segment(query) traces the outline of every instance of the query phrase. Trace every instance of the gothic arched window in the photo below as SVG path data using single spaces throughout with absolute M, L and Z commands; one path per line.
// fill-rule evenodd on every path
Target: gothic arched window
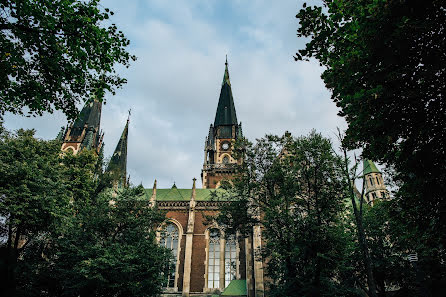
M 236 255 L 236 241 L 234 236 L 230 236 L 226 241 L 225 246 L 225 287 L 227 287 L 232 280 L 236 279 L 236 260 L 237 262 Z
M 209 233 L 209 246 L 208 269 L 208 288 L 219 288 L 220 276 L 220 231 L 217 229 L 211 229 Z
M 229 158 L 226 154 L 223 158 L 223 164 L 228 164 L 229 162 Z
M 179 237 L 179 233 L 178 229 L 176 225 L 172 223 L 168 223 L 163 229 L 161 235 L 160 241 L 160 245 L 165 247 L 171 250 L 173 257 L 166 266 L 164 274 L 168 277 L 166 278 L 167 282 L 167 287 L 172 289 L 175 285 L 176 268 L 178 259 L 177 260 L 178 247 Z

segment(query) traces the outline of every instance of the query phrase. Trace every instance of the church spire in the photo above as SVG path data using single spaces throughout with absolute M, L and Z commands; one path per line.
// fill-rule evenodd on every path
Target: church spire
M 129 119 L 130 115 L 130 110 L 128 119 L 121 136 L 120 140 L 119 140 L 108 166 L 106 171 L 112 174 L 114 179 L 120 183 L 122 182 L 123 185 L 126 185 L 126 178 L 127 156 L 128 134 Z
M 101 112 L 102 108 L 102 102 L 96 98 L 87 101 L 76 119 L 69 127 L 63 138 L 62 151 L 72 150 L 74 154 L 78 153 L 81 149 L 93 149 L 99 154 L 102 144 L 102 136 L 100 129 Z
M 241 163 L 242 159 L 236 159 L 234 154 L 235 150 L 234 143 L 243 137 L 241 123 L 238 123 L 236 113 L 229 75 L 227 57 L 226 58 L 224 75 L 216 113 L 214 123 L 210 125 L 208 136 L 206 138 L 204 152 L 204 162 L 201 175 L 203 188 L 218 188 L 221 184 L 221 180 L 229 180 L 233 178 L 235 174 L 235 164 Z
M 237 125 L 237 119 L 235 107 L 234 103 L 229 75 L 227 58 L 226 58 L 224 75 L 220 95 L 217 110 L 214 123 L 214 127 L 225 125 Z

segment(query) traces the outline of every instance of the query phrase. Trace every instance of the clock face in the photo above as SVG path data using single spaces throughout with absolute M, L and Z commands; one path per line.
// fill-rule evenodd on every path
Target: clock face
M 222 149 L 224 150 L 228 150 L 229 148 L 229 143 L 226 142 L 222 144 Z

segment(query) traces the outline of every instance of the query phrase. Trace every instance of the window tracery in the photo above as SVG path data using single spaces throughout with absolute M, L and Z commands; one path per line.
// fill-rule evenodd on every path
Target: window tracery
M 178 251 L 179 233 L 178 229 L 176 225 L 172 223 L 168 223 L 163 229 L 161 235 L 160 241 L 160 245 L 165 247 L 171 250 L 173 256 L 171 260 L 166 265 L 164 275 L 167 276 L 166 279 L 167 283 L 166 288 L 174 288 L 175 284 L 175 280 L 177 263 L 178 259 L 177 258 Z
M 208 288 L 219 288 L 220 276 L 220 231 L 217 229 L 211 229 L 209 235 L 209 245 L 208 268 Z
M 236 247 L 237 249 L 236 243 L 235 236 L 231 236 L 226 240 L 225 247 L 225 287 L 227 287 L 232 280 L 236 279 L 236 271 L 237 273 L 236 267 L 237 263 L 236 252 Z

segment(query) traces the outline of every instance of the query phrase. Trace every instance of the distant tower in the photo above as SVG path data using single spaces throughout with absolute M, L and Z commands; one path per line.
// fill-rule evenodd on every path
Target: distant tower
M 106 171 L 111 174 L 115 185 L 119 188 L 128 186 L 127 174 L 126 176 L 127 158 L 128 132 L 129 117 L 119 140 L 114 152 L 108 165 Z
M 373 205 L 374 200 L 379 199 L 389 199 L 390 197 L 388 190 L 387 190 L 381 173 L 375 165 L 371 160 L 363 160 L 363 172 L 365 180 L 365 187 L 364 196 L 367 203 Z
M 229 76 L 227 59 L 226 59 L 224 75 L 217 109 L 214 124 L 210 126 L 209 133 L 205 142 L 204 155 L 204 163 L 201 175 L 202 179 L 203 188 L 215 188 L 219 187 L 222 180 L 230 180 L 233 176 L 235 172 L 234 165 L 240 161 L 233 158 L 233 147 L 234 141 L 243 137 L 241 123 L 238 123 L 236 113 Z
M 102 146 L 103 135 L 100 130 L 100 125 L 102 104 L 103 103 L 96 99 L 89 99 L 86 103 L 76 120 L 69 126 L 67 130 L 59 134 L 58 138 L 62 139 L 63 142 L 61 150 L 64 151 L 72 151 L 75 155 L 83 149 L 94 149 L 98 155 Z

